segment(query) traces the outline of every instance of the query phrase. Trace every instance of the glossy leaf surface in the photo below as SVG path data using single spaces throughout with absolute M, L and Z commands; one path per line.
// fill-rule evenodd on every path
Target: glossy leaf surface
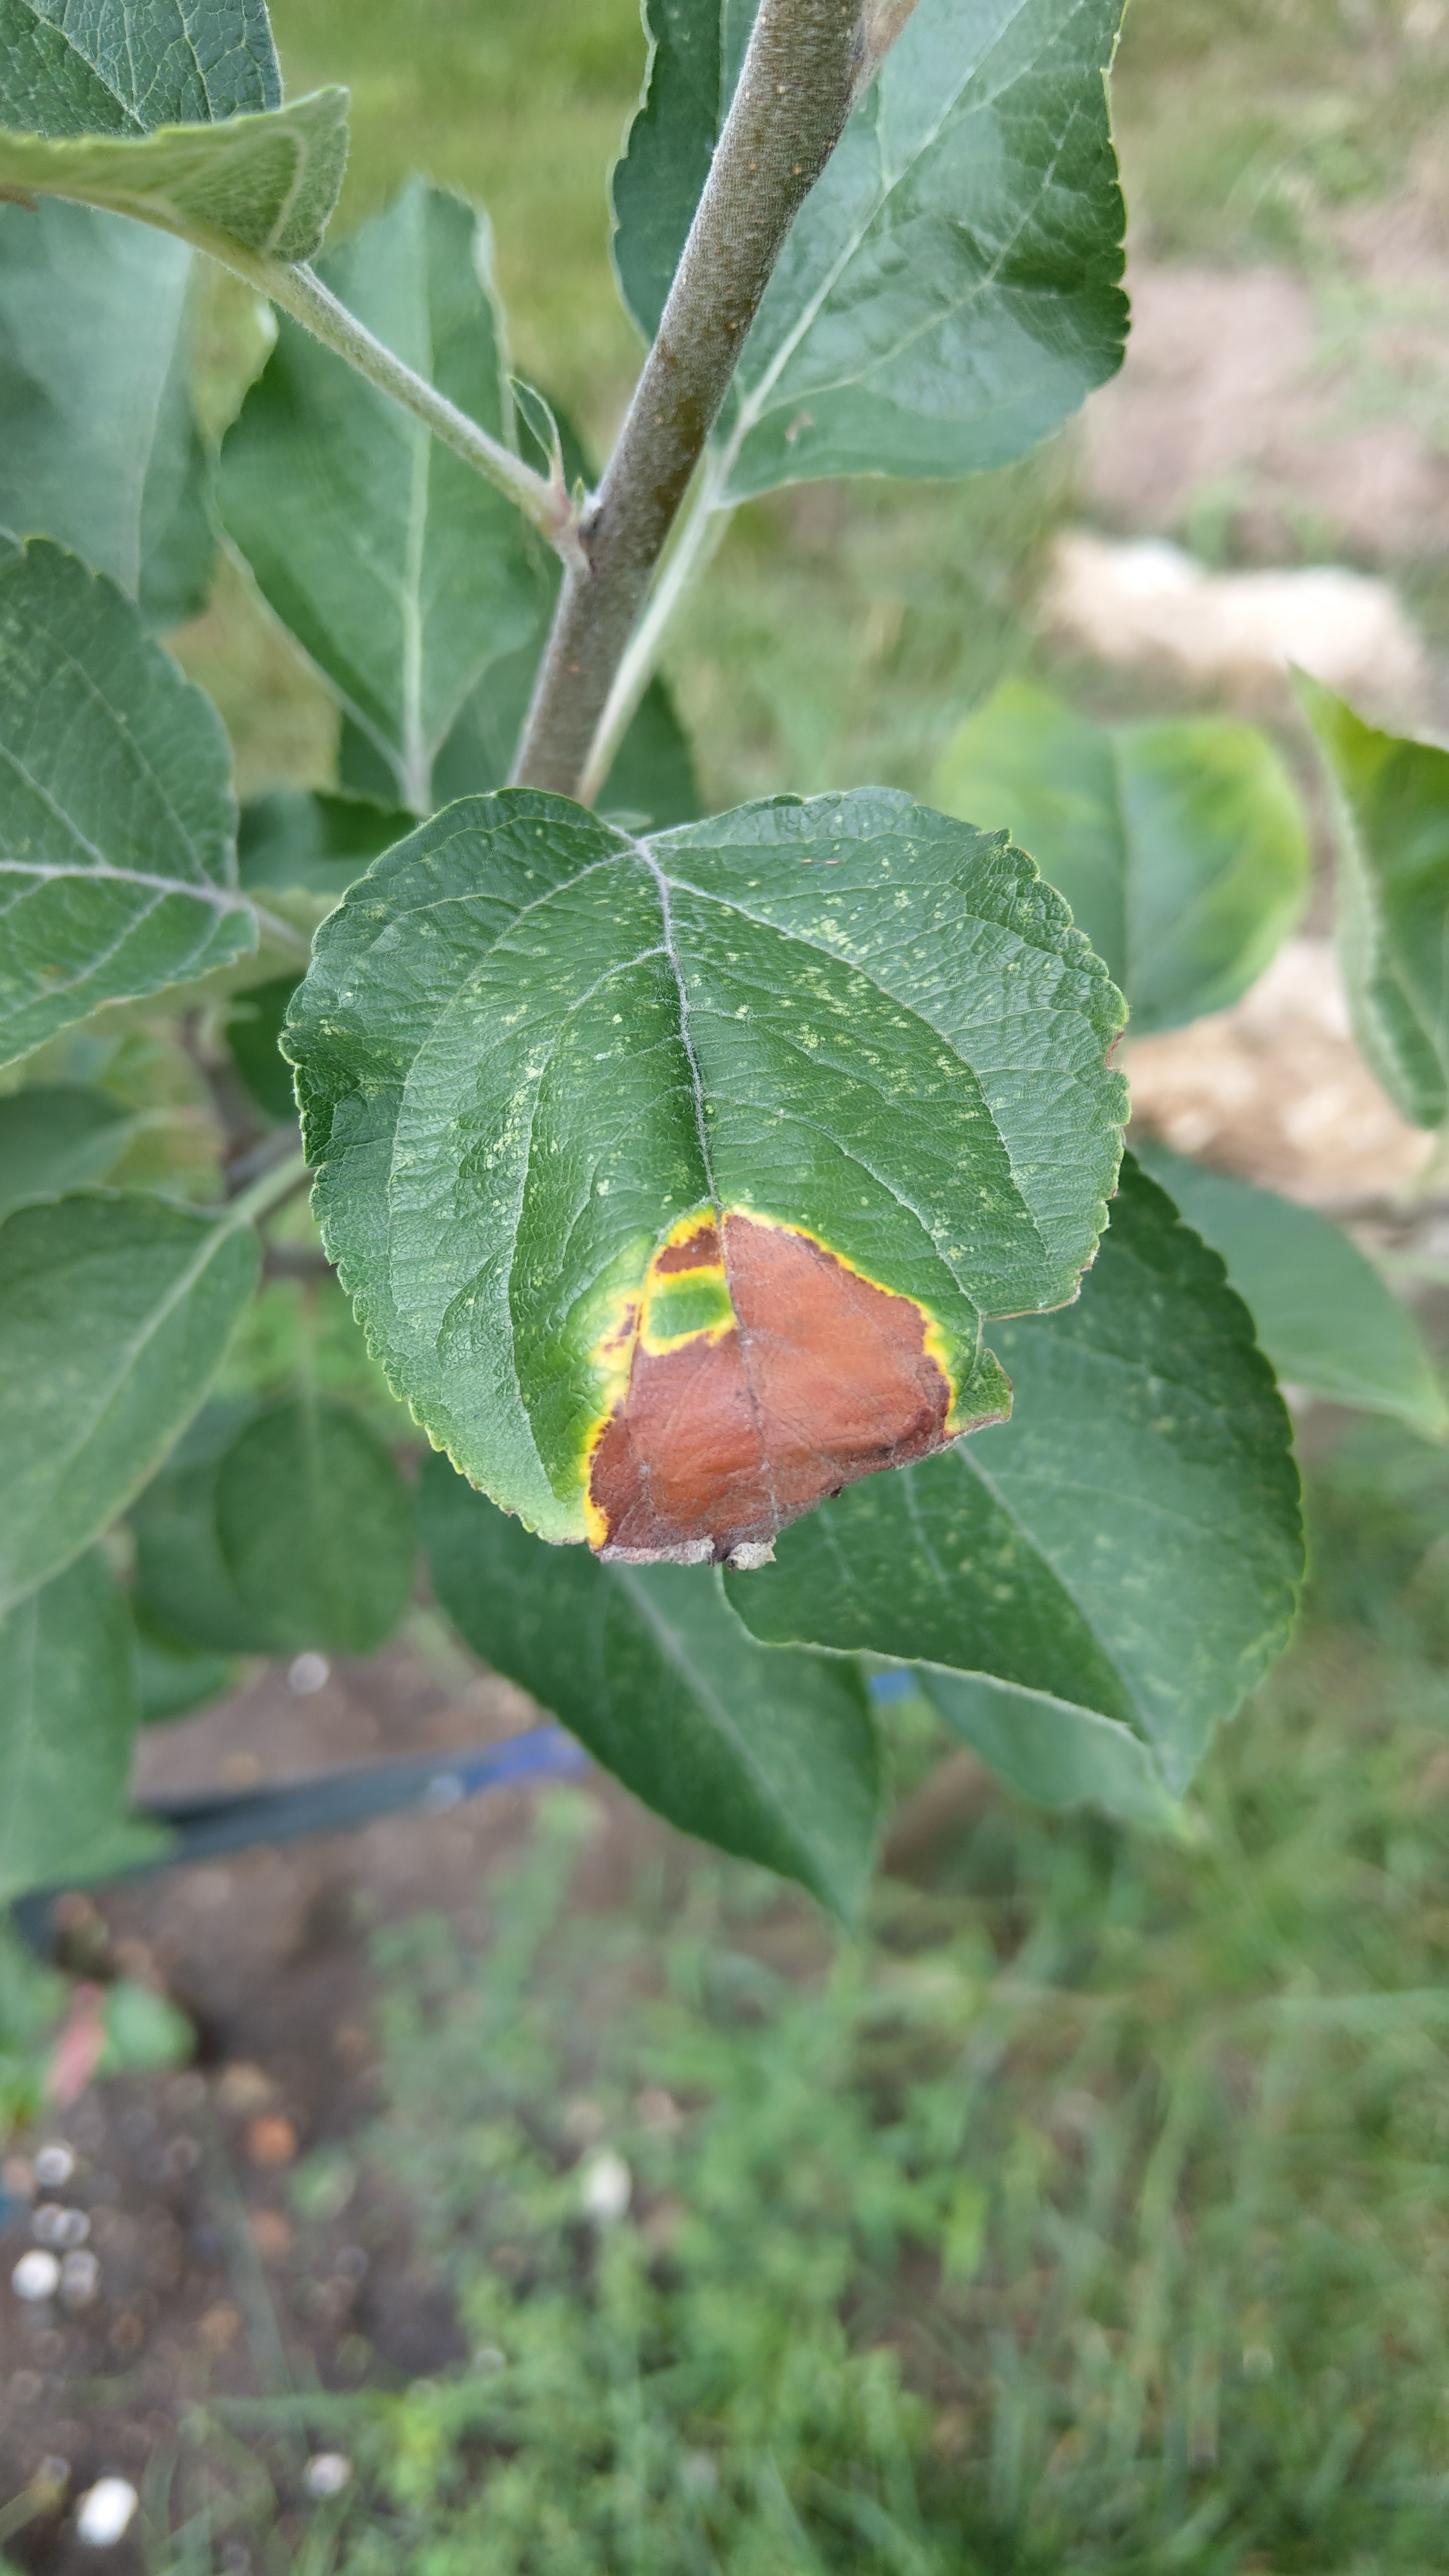
M 721 496 L 728 503 L 810 476 L 864 473 L 951 477 L 1006 463 L 1040 442 L 1120 365 L 1128 318 L 1120 282 L 1124 217 L 1104 87 L 1121 17 L 1121 0 L 918 0 L 791 230 L 742 354 L 733 395 L 718 432 L 726 461 Z
M 58 141 L 0 127 L 0 189 L 68 199 L 152 224 L 224 259 L 233 251 L 289 263 L 310 259 L 320 245 L 341 186 L 347 155 L 347 92 L 328 88 L 263 115 L 239 115 L 222 124 L 164 124 L 153 132 L 79 135 Z
M 1220 1262 L 1177 1217 L 1166 1197 L 1128 1161 L 1097 1261 L 1075 1305 L 1045 1319 L 992 1327 L 991 1342 L 1014 1382 L 1013 1418 L 924 1463 L 852 1488 L 781 1540 L 775 1567 L 728 1578 L 729 1598 L 758 1637 L 858 1649 L 979 1673 L 1088 1708 L 1126 1724 L 1154 1747 L 1170 1788 L 1184 1787 L 1216 1723 L 1233 1711 L 1287 1639 L 1302 1562 L 1297 1483 L 1287 1417 L 1241 1301 L 1227 1287 Z
M 138 1194 L 112 1195 L 97 1192 L 20 1208 L 0 1225 L 0 1451 L 6 1462 L 0 1497 L 0 1606 L 6 1606 L 67 1564 L 132 1500 L 201 1402 L 256 1278 L 259 1248 L 253 1230 Z
M 20 1055 L 109 1000 L 140 996 L 238 958 L 256 945 L 256 918 L 236 885 L 229 750 L 216 711 L 145 631 L 139 611 L 109 582 L 54 545 L 37 540 L 22 549 L 0 534 L 0 1062 Z
M 129 1767 L 139 1711 L 129 1614 L 99 1550 L 91 1551 L 0 1619 L 0 1903 L 36 1888 L 85 1878 L 136 1863 L 164 1849 L 164 1836 L 127 1821 Z
M 1015 680 L 1004 684 L 960 727 L 938 766 L 933 791 L 942 808 L 986 828 L 1007 827 L 1060 892 L 1126 995 L 1134 1034 L 1172 1027 L 1230 1004 L 1265 967 L 1301 910 L 1309 885 L 1309 849 L 1302 809 L 1282 763 L 1266 737 L 1250 725 L 1215 718 L 1106 728 L 1094 724 L 1042 689 Z
M 1004 1410 L 1007 1390 L 981 1344 L 982 1315 L 1060 1304 L 1090 1257 L 1116 1167 L 1124 1087 L 1103 1061 L 1121 1006 L 1100 965 L 1022 855 L 882 790 L 797 802 L 780 799 L 638 843 L 562 799 L 518 790 L 453 806 L 378 863 L 323 926 L 287 1028 L 325 1238 L 395 1386 L 466 1473 L 547 1537 L 691 1559 L 756 1545 L 825 1490 Z
M 1342 700 L 1300 672 L 1297 683 L 1334 788 L 1339 843 L 1339 943 L 1355 1033 L 1371 1067 L 1405 1117 L 1423 1128 L 1438 1128 L 1449 1114 L 1449 968 L 1444 929 L 1449 912 L 1449 752 L 1436 745 L 1392 736 L 1366 725 Z
M 132 1127 L 127 1112 L 103 1094 L 77 1086 L 38 1086 L 0 1098 L 0 1220 L 27 1201 L 57 1197 L 106 1176 L 127 1142 Z
M 1015 1789 L 1039 1805 L 1062 1810 L 1088 1803 L 1125 1822 L 1162 1827 L 1171 1822 L 1173 1806 L 1152 1751 L 1129 1727 L 1087 1708 L 985 1676 L 923 1666 L 916 1677 L 951 1731 Z
M 365 1656 L 385 1641 L 408 1603 L 416 1544 L 412 1495 L 382 1443 L 347 1407 L 322 1400 L 299 1400 L 269 1409 L 237 1434 L 218 1461 L 215 1489 L 216 1531 L 223 1563 L 245 1610 L 272 1652 L 312 1649 Z
M 159 125 L 208 122 L 279 107 L 282 82 L 264 0 L 81 0 L 0 0 L 0 125 L 49 137 L 148 133 Z
M 163 234 L 84 207 L 44 200 L 33 209 L 0 207 L 0 524 L 21 536 L 44 534 L 63 543 L 137 599 L 153 624 L 174 624 L 198 613 L 206 601 L 216 549 L 205 498 L 206 464 L 189 394 L 187 308 L 192 259 L 188 248 Z
M 547 591 L 541 550 L 514 503 L 436 441 L 425 427 L 282 315 L 276 348 L 225 442 L 218 486 L 222 517 L 271 605 L 321 669 L 392 772 L 394 795 L 416 813 L 432 810 L 432 761 L 486 669 L 540 632 Z M 501 316 L 491 285 L 488 237 L 473 209 L 417 182 L 320 266 L 325 281 L 378 338 L 498 439 L 514 437 Z
M 1341 1404 L 1394 1414 L 1431 1439 L 1449 1430 L 1449 1410 L 1416 1322 L 1368 1259 L 1338 1225 L 1316 1210 L 1194 1162 L 1151 1140 L 1139 1150 L 1139 1159 L 1172 1198 L 1182 1215 L 1225 1261 L 1231 1283 L 1252 1312 L 1260 1343 L 1281 1379 Z
M 423 1536 L 437 1597 L 473 1650 L 551 1709 L 634 1794 L 681 1829 L 797 1880 L 847 1920 L 864 1892 L 879 1824 L 882 1781 L 877 1743 L 859 1676 L 848 1663 L 799 1653 L 777 1654 L 755 1645 L 732 1616 L 708 1568 L 602 1566 L 584 1551 L 546 1548 L 434 1458 L 425 1463 L 420 1494 Z

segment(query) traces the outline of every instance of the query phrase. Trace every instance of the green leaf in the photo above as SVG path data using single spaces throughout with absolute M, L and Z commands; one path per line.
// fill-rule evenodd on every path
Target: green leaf
M 613 255 L 623 300 L 647 341 L 653 341 L 735 87 L 757 9 L 757 0 L 646 0 L 644 20 L 651 47 L 642 100 L 612 177 Z
M 1441 1438 L 1449 1428 L 1449 1408 L 1416 1323 L 1368 1259 L 1336 1224 L 1317 1211 L 1191 1161 L 1150 1139 L 1138 1148 L 1138 1159 L 1173 1199 L 1183 1217 L 1225 1261 L 1231 1283 L 1251 1311 L 1259 1340 L 1280 1378 L 1340 1404 L 1396 1415 L 1429 1438 Z
M 1355 1034 L 1370 1066 L 1404 1116 L 1422 1128 L 1437 1129 L 1449 1115 L 1449 967 L 1444 928 L 1449 914 L 1449 750 L 1374 730 L 1322 685 L 1299 672 L 1298 689 L 1322 752 L 1334 796 L 1339 854 L 1339 941 Z
M 282 314 L 275 351 L 225 441 L 218 488 L 222 517 L 271 605 L 333 684 L 348 711 L 392 770 L 395 796 L 417 813 L 432 809 L 432 761 L 487 668 L 540 631 L 548 589 L 542 548 L 512 502 L 436 441 L 425 427 Z M 498 439 L 514 437 L 502 319 L 491 284 L 489 235 L 475 211 L 454 197 L 418 182 L 322 264 L 321 274 L 351 311 L 392 350 Z
M 945 750 L 932 789 L 941 808 L 984 827 L 1007 827 L 1061 894 L 1125 993 L 1136 1034 L 1173 1027 L 1233 1002 L 1265 967 L 1300 912 L 1308 890 L 1310 859 L 1305 821 L 1294 787 L 1269 740 L 1250 724 L 1212 719 L 1100 728 L 1049 693 L 1021 681 L 1008 681 L 965 721 Z
M 664 682 L 656 676 L 649 684 L 624 735 L 597 802 L 604 817 L 629 818 L 628 829 L 660 831 L 700 818 L 703 807 L 689 744 Z
M 722 500 L 728 504 L 810 476 L 868 473 L 954 477 L 1012 461 L 1056 429 L 1121 363 L 1129 310 L 1120 286 L 1124 218 L 1103 79 L 1115 47 L 1123 0 L 918 0 L 794 224 L 751 329 L 720 431 Z
M 1243 1305 L 1225 1283 L 1222 1267 L 1128 1157 L 1102 1249 L 1075 1305 L 1043 1320 L 993 1327 L 991 1342 L 1014 1381 L 1013 1419 L 903 1472 L 851 1488 L 781 1540 L 774 1568 L 728 1579 L 729 1598 L 761 1639 L 855 1649 L 977 1673 L 1116 1718 L 1154 1747 L 1170 1789 L 1186 1785 L 1216 1723 L 1233 1711 L 1287 1639 L 1302 1562 L 1297 1480 L 1287 1418 Z
M 115 134 L 76 134 L 58 141 L 0 127 L 0 189 L 70 199 L 158 226 L 227 261 L 238 252 L 253 259 L 304 262 L 319 248 L 340 189 L 347 156 L 347 92 L 330 87 L 266 114 L 233 116 L 221 124 L 175 124 Z
M 54 202 L 0 209 L 0 526 L 59 539 L 137 599 L 153 624 L 175 624 L 199 612 L 207 598 L 216 549 L 206 504 L 207 466 L 189 395 L 187 329 L 191 253 L 169 237 L 87 208 Z
M 264 0 L 85 0 L 0 0 L 0 125 L 49 136 L 147 133 L 162 124 L 208 122 L 280 106 L 282 82 Z
M 1060 1810 L 1088 1803 L 1123 1821 L 1161 1828 L 1171 1826 L 1177 1812 L 1151 1750 L 1130 1728 L 1093 1710 L 988 1677 L 922 1666 L 916 1677 L 949 1728 L 1009 1784 L 1037 1804 Z
M 106 1988 L 103 2012 L 105 2044 L 96 2072 L 105 2075 L 121 2072 L 149 2072 L 184 2064 L 196 2053 L 196 2031 L 184 2014 L 164 1995 L 137 1980 L 123 1977 Z
M 220 1463 L 232 1441 L 252 1417 L 248 1407 L 213 1402 L 195 1418 L 161 1471 L 147 1486 L 129 1515 L 136 1551 L 132 1599 L 138 1624 L 178 1639 L 188 1647 L 221 1657 L 270 1652 L 267 1629 L 242 1600 L 222 1555 L 216 1524 L 216 1485 Z
M 79 1880 L 140 1862 L 163 1847 L 160 1837 L 128 1822 L 126 1811 L 131 1752 L 139 1716 L 129 1617 L 100 1551 L 92 1550 L 0 1619 L 0 1901 L 9 1901 L 32 1888 Z
M 134 1616 L 134 1655 L 142 1725 L 172 1722 L 189 1714 L 233 1687 L 240 1675 L 240 1665 L 230 1656 L 201 1649 L 159 1627 L 143 1614 Z
M 382 1442 L 351 1410 L 332 1402 L 309 1399 L 278 1405 L 248 1425 L 233 1439 L 218 1463 L 215 1488 L 216 1527 L 221 1556 L 235 1591 L 271 1652 L 311 1649 L 365 1656 L 385 1641 L 408 1604 L 416 1543 L 412 1494 Z
M 242 808 L 238 834 L 238 869 L 240 884 L 249 891 L 310 892 L 337 900 L 371 860 L 406 834 L 415 819 L 405 809 L 378 803 L 366 796 L 280 789 L 260 797 Z
M 1007 1388 L 981 1341 L 981 1316 L 1061 1304 L 1091 1255 L 1116 1169 L 1124 1085 L 1104 1064 L 1121 1003 L 1059 901 L 1021 854 L 883 790 L 758 804 L 639 843 L 559 797 L 516 790 L 455 805 L 378 862 L 322 927 L 286 1030 L 326 1242 L 395 1387 L 464 1472 L 546 1536 L 686 1562 L 757 1546 L 821 1494 L 1004 1411 Z
M 229 749 L 216 711 L 147 634 L 138 611 L 112 584 L 54 545 L 36 539 L 22 549 L 0 532 L 0 1061 L 9 1061 L 113 999 L 139 997 L 236 959 L 256 947 L 256 917 L 236 886 Z
M 270 1120 L 290 1124 L 296 1113 L 291 1069 L 279 1052 L 278 1043 L 289 1003 L 301 977 L 293 972 L 249 988 L 234 1001 L 226 1023 L 227 1041 L 235 1068 L 251 1098 Z
M 801 1882 L 843 1919 L 855 1914 L 867 1880 L 879 1825 L 882 1793 L 878 1747 L 859 1676 L 852 1666 L 828 1658 L 763 1650 L 747 1637 L 720 1596 L 717 1574 L 701 1568 L 603 1566 L 582 1551 L 544 1547 L 434 1458 L 424 1465 L 420 1494 L 422 1533 L 437 1597 L 472 1650 L 552 1710 L 635 1795 L 684 1831 Z
M 127 1111 L 105 1095 L 79 1087 L 39 1086 L 0 1098 L 0 1219 L 28 1201 L 57 1197 L 106 1176 L 131 1137 L 133 1122 Z
M 0 1227 L 0 1452 L 7 1466 L 0 1492 L 0 1610 L 63 1567 L 120 1513 L 154 1470 L 201 1401 L 257 1277 L 258 1245 L 252 1228 L 139 1195 L 83 1194 L 18 1209 Z

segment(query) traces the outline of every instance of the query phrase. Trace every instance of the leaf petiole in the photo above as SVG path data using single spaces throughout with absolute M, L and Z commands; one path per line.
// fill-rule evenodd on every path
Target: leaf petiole
M 558 482 L 540 475 L 508 447 L 488 433 L 386 347 L 327 288 L 308 265 L 269 259 L 248 260 L 221 252 L 231 266 L 367 380 L 421 420 L 439 440 L 517 504 L 571 570 L 587 568 L 578 535 L 579 507 Z
M 225 1221 L 230 1227 L 259 1222 L 307 1183 L 311 1173 L 307 1157 L 299 1150 L 270 1168 L 229 1204 L 225 1211 Z

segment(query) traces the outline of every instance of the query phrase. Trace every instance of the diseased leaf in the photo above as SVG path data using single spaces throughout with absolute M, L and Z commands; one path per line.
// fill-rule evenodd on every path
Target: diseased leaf
M 131 1755 L 139 1713 L 129 1616 L 99 1550 L 91 1551 L 0 1619 L 0 1902 L 9 1902 L 30 1889 L 87 1879 L 137 1864 L 164 1851 L 166 1836 L 128 1820 L 127 1795 Z
M 136 1549 L 133 1599 L 137 1620 L 197 1650 L 221 1656 L 270 1652 L 268 1632 L 240 1595 L 222 1555 L 216 1522 L 216 1484 L 221 1458 L 252 1417 L 248 1407 L 213 1402 L 196 1417 L 161 1470 L 145 1488 L 129 1515 Z
M 1172 1791 L 1186 1785 L 1216 1723 L 1233 1711 L 1287 1639 L 1302 1562 L 1298 1491 L 1287 1417 L 1241 1301 L 1227 1288 L 1222 1267 L 1128 1157 L 1098 1258 L 1076 1304 L 1041 1321 L 993 1326 L 990 1341 L 1014 1382 L 1013 1419 L 920 1464 L 851 1488 L 781 1540 L 774 1568 L 728 1579 L 729 1598 L 754 1635 L 944 1665 L 1074 1703 L 1124 1723 L 1153 1747 Z
M 177 624 L 205 605 L 216 549 L 205 500 L 206 461 L 191 405 L 186 358 L 190 250 L 165 235 L 80 206 L 44 201 L 34 208 L 0 207 L 0 527 L 58 539 L 117 582 L 155 625 Z
M 271 605 L 332 683 L 349 713 L 391 769 L 394 795 L 416 813 L 432 810 L 432 763 L 461 710 L 490 667 L 541 633 L 548 589 L 543 550 L 512 501 L 437 442 L 426 428 L 282 314 L 277 345 L 224 444 L 218 488 L 222 517 Z M 489 239 L 477 212 L 449 194 L 418 182 L 321 265 L 325 281 L 384 343 L 498 439 L 514 440 L 502 317 L 491 283 Z
M 1336 1224 L 1319 1212 L 1175 1154 L 1154 1139 L 1139 1146 L 1138 1158 L 1187 1220 L 1226 1263 L 1230 1281 L 1253 1315 L 1259 1341 L 1281 1379 L 1342 1404 L 1396 1415 L 1429 1438 L 1441 1438 L 1449 1428 L 1449 1409 L 1416 1323 L 1371 1262 Z
M 199 1405 L 257 1277 L 258 1245 L 253 1229 L 139 1194 L 113 1195 L 96 1192 L 20 1208 L 0 1226 L 0 1489 L 0 1610 L 65 1566 L 122 1511 L 157 1466 Z
M 611 181 L 614 263 L 624 301 L 647 341 L 653 341 L 735 87 L 757 8 L 757 0 L 646 0 L 644 20 L 651 47 L 643 97 Z
M 234 1066 L 252 1100 L 273 1122 L 290 1123 L 296 1115 L 291 1068 L 280 1054 L 278 1042 L 290 1000 L 300 979 L 296 971 L 249 988 L 234 1001 L 226 1023 L 227 1041 Z
M 223 1563 L 238 1597 L 272 1652 L 313 1648 L 364 1656 L 383 1643 L 407 1607 L 416 1545 L 413 1498 L 381 1440 L 346 1406 L 312 1399 L 282 1403 L 238 1432 L 217 1463 L 215 1490 L 216 1529 Z
M 752 327 L 717 438 L 725 504 L 812 476 L 866 473 L 952 477 L 1011 462 L 1055 430 L 1122 362 L 1128 307 L 1120 286 L 1124 218 L 1104 85 L 1123 8 L 1119 0 L 918 0 L 791 230 Z
M 347 92 L 330 87 L 263 115 L 238 115 L 221 124 L 171 124 L 147 132 L 74 136 L 60 141 L 0 128 L 0 189 L 67 199 L 156 225 L 225 260 L 236 252 L 286 262 L 308 261 L 320 246 L 341 186 L 347 155 Z
M 264 0 L 0 0 L 0 123 L 20 131 L 54 137 L 146 133 L 163 124 L 201 123 L 279 107 L 282 82 Z
M 1078 715 L 1048 691 L 1009 680 L 966 720 L 946 749 L 932 787 L 940 807 L 983 828 L 1007 827 L 1061 894 L 1128 999 L 1134 1034 L 1173 1027 L 1231 1003 L 1265 967 L 1302 909 L 1309 883 L 1309 843 L 1299 799 L 1267 737 L 1250 725 L 1215 718 L 1103 728 Z
M 1431 1130 L 1449 1117 L 1449 963 L 1446 959 L 1445 922 L 1449 912 L 1449 752 L 1436 745 L 1392 736 L 1370 727 L 1321 684 L 1300 673 L 1297 686 L 1320 747 L 1334 794 L 1339 846 L 1339 942 L 1355 1034 L 1372 1069 L 1406 1119 Z
M 0 1062 L 12 1060 L 111 999 L 139 997 L 231 961 L 256 947 L 256 916 L 236 885 L 229 753 L 220 721 L 208 700 L 185 680 L 114 585 L 53 544 L 36 539 L 22 549 L 0 532 Z
M 761 1549 L 785 1523 L 852 1478 L 927 1451 L 1007 1406 L 1005 1380 L 981 1344 L 981 1316 L 1060 1304 L 1090 1257 L 1117 1163 L 1124 1086 L 1103 1062 L 1122 1008 L 1099 963 L 1022 854 L 881 790 L 767 803 L 638 842 L 561 798 L 517 790 L 454 805 L 376 864 L 323 926 L 286 1029 L 326 1243 L 395 1387 L 467 1474 L 548 1538 L 681 1562 Z
M 1151 1749 L 1130 1727 L 1087 1708 L 981 1675 L 922 1666 L 916 1677 L 949 1728 L 1010 1785 L 1038 1804 L 1060 1810 L 1088 1803 L 1125 1822 L 1166 1828 L 1176 1812 Z
M 584 1552 L 546 1549 L 433 1457 L 425 1463 L 419 1496 L 423 1537 L 437 1596 L 470 1648 L 549 1707 L 636 1796 L 683 1830 L 799 1881 L 844 1920 L 853 1917 L 865 1888 L 879 1826 L 882 1792 L 878 1746 L 858 1673 L 841 1660 L 763 1650 L 747 1637 L 719 1594 L 717 1574 L 700 1568 L 602 1566 Z
M 39 1086 L 0 1098 L 0 1219 L 29 1201 L 60 1196 L 84 1184 L 104 1178 L 126 1146 L 132 1132 L 132 1119 L 122 1107 L 101 1093 L 79 1087 Z

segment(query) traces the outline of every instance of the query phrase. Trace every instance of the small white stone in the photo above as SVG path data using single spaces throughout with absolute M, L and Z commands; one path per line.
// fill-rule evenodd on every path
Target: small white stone
M 58 2287 L 60 2279 L 60 2263 L 52 2252 L 36 2248 L 22 2256 L 11 2271 L 11 2286 L 15 2295 L 24 2301 L 37 2302 L 53 2297 Z
M 287 1677 L 289 1687 L 295 1695 L 304 1696 L 311 1695 L 323 1688 L 330 1677 L 330 1666 L 327 1659 L 319 1653 L 308 1651 L 297 1656 L 289 1667 Z
M 352 2479 L 354 2465 L 347 2456 L 339 2452 L 324 2452 L 311 2457 L 304 2473 L 304 2484 L 308 2492 L 316 2498 L 330 2498 L 342 2492 Z
M 613 2149 L 603 2148 L 589 2158 L 582 2172 L 582 2196 L 585 2213 L 597 2222 L 608 2223 L 622 2218 L 629 2206 L 632 2195 L 632 2176 L 626 2162 Z
M 66 2307 L 77 2308 L 90 2304 L 96 2296 L 100 2279 L 100 2265 L 97 2256 L 87 2248 L 67 2252 L 62 2259 L 60 2273 L 60 2296 Z
M 38 2243 L 63 2249 L 83 2244 L 90 2234 L 90 2219 L 85 2212 L 75 2208 L 51 2202 L 39 2204 L 32 2215 L 32 2231 Z
M 110 2547 L 124 2536 L 137 2510 L 139 2501 L 137 2490 L 127 2479 L 112 2476 L 102 2478 L 82 2497 L 77 2508 L 76 2525 L 78 2537 L 88 2546 Z
M 64 2141 L 54 2141 L 42 2147 L 34 2156 L 33 2169 L 35 2181 L 42 2187 L 52 2190 L 63 2187 L 71 2178 L 75 2170 L 76 2158 L 73 2149 Z

